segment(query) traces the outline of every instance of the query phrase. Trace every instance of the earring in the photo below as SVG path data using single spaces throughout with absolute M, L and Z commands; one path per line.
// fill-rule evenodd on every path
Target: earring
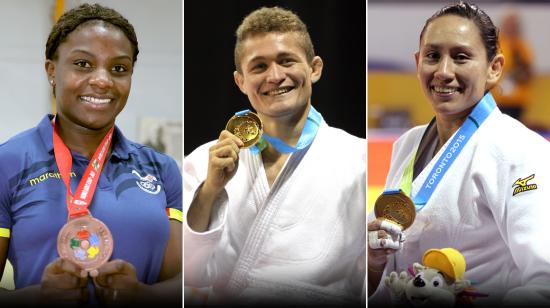
M 49 81 L 52 86 L 55 86 L 54 80 L 51 80 Z

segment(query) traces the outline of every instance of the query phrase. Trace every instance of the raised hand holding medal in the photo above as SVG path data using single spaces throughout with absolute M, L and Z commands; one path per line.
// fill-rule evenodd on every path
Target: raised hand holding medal
M 414 203 L 402 190 L 387 190 L 381 195 L 377 199 L 374 206 L 374 212 L 377 219 L 381 220 L 380 226 L 380 230 L 384 230 L 384 234 L 381 238 L 378 231 L 369 231 L 369 246 L 374 249 L 385 248 L 399 249 L 404 240 L 402 232 L 411 226 L 414 221 L 416 214 Z
M 97 269 L 110 259 L 113 249 L 113 239 L 111 233 L 105 224 L 92 216 L 88 209 L 91 202 L 107 155 L 111 145 L 114 125 L 103 139 L 93 156 L 82 177 L 75 194 L 72 194 L 70 186 L 70 172 L 72 164 L 72 154 L 57 132 L 54 119 L 53 139 L 55 159 L 60 173 L 67 190 L 68 221 L 59 232 L 57 240 L 57 249 L 60 257 L 72 261 L 92 276 L 97 276 Z
M 187 220 L 192 230 L 200 232 L 206 231 L 209 225 L 209 215 L 202 215 L 204 209 L 210 209 L 215 199 L 223 190 L 228 182 L 231 180 L 238 170 L 240 150 L 246 148 L 254 146 L 260 139 L 263 132 L 263 126 L 259 117 L 247 109 L 237 113 L 229 119 L 224 130 L 222 130 L 216 143 L 212 145 L 209 149 L 208 167 L 207 176 L 200 190 L 195 199 L 194 204 L 203 204 L 200 206 L 191 206 L 187 215 L 193 218 Z

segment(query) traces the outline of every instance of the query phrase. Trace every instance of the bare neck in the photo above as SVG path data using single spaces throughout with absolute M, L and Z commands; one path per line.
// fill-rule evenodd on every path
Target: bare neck
M 71 151 L 75 151 L 89 159 L 91 159 L 103 139 L 108 132 L 110 127 L 97 130 L 89 129 L 66 120 L 60 117 L 56 117 L 56 127 L 59 134 L 64 143 Z
M 455 132 L 459 129 L 466 119 L 468 117 L 462 117 L 451 119 L 437 116 L 436 119 L 437 130 L 439 141 L 436 151 L 437 152 L 442 145 L 446 143 L 448 139 L 450 139 Z
M 306 121 L 310 106 L 308 104 L 305 109 L 301 114 L 284 117 L 273 118 L 260 115 L 265 132 L 271 136 L 276 137 L 280 139 L 290 146 L 294 146 L 297 144 Z M 269 186 L 271 187 L 284 165 L 290 154 L 288 153 L 279 153 L 270 143 L 261 153 L 262 159 L 266 173 Z
M 277 117 L 269 117 L 261 114 L 259 115 L 263 124 L 263 131 L 272 137 L 276 137 L 283 141 L 290 146 L 295 146 L 299 140 L 309 112 L 310 107 L 309 103 L 301 113 L 287 116 Z M 275 151 L 275 149 L 270 146 L 263 151 Z

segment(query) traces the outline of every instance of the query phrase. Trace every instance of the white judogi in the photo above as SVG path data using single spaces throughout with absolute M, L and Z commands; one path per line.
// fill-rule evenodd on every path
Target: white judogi
M 213 286 L 213 294 L 223 302 L 227 297 L 241 301 L 275 299 L 277 303 L 284 302 L 329 303 L 359 301 L 365 279 L 366 159 L 366 141 L 350 135 L 341 130 L 329 127 L 324 121 L 320 126 L 316 138 L 310 146 L 291 155 L 270 189 L 260 155 L 243 149 L 240 153 L 238 171 L 215 204 L 209 231 L 202 233 L 193 232 L 186 223 L 184 229 L 185 259 L 185 284 L 193 286 Z M 198 148 L 184 160 L 184 206 L 189 206 L 197 189 L 207 176 L 208 150 L 215 140 Z
M 531 303 L 550 303 L 550 297 L 550 203 L 550 143 L 518 122 L 495 109 L 472 137 L 443 178 L 424 208 L 417 215 L 414 223 L 406 232 L 406 241 L 402 249 L 387 263 L 385 275 L 393 271 L 403 271 L 414 262 L 420 262 L 425 251 L 431 248 L 454 247 L 463 253 L 467 264 L 465 279 L 471 280 L 477 291 L 490 294 L 487 299 L 476 299 L 481 304 L 516 303 L 527 306 Z M 404 171 L 417 149 L 426 126 L 420 126 L 410 130 L 395 142 L 386 188 L 399 188 Z M 412 183 L 412 196 L 418 192 L 438 158 L 449 144 L 449 140 Z M 369 299 L 369 303 L 388 303 L 387 292 L 382 282 L 373 296 Z M 526 186 L 536 184 L 537 188 L 514 194 L 515 182 L 533 174 L 534 178 L 526 182 Z

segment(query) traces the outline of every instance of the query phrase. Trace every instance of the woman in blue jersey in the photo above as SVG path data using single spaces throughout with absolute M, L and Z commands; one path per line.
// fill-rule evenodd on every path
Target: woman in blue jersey
M 174 160 L 149 148 L 132 142 L 125 138 L 115 124 L 116 117 L 123 109 L 130 93 L 132 72 L 139 52 L 137 39 L 132 25 L 116 11 L 99 5 L 84 4 L 65 13 L 53 27 L 47 40 L 45 69 L 57 103 L 57 115 L 47 115 L 36 127 L 19 134 L 0 146 L 0 172 L 3 176 L 0 182 L 0 274 L 8 258 L 13 265 L 16 290 L 0 290 L 0 303 L 53 305 L 158 303 L 181 305 L 181 175 Z
M 547 203 L 550 196 L 550 166 L 547 162 L 550 152 L 550 143 L 517 121 L 501 113 L 490 93 L 501 76 L 505 60 L 498 47 L 498 30 L 487 15 L 476 5 L 460 2 L 445 7 L 428 19 L 420 35 L 419 50 L 416 54 L 417 75 L 425 95 L 436 114 L 431 123 L 413 128 L 398 139 L 394 145 L 386 189 L 400 189 L 413 199 L 416 211 L 414 223 L 404 231 L 372 216 L 368 225 L 369 235 L 368 266 L 369 305 L 386 305 L 391 302 L 390 293 L 382 279 L 392 272 L 405 272 L 415 262 L 421 262 L 424 252 L 429 249 L 451 247 L 460 251 L 466 259 L 465 279 L 470 280 L 478 291 L 490 296 L 475 300 L 481 305 L 500 306 L 504 304 L 527 306 L 532 304 L 548 306 L 550 299 L 550 241 L 544 235 L 550 208 Z

